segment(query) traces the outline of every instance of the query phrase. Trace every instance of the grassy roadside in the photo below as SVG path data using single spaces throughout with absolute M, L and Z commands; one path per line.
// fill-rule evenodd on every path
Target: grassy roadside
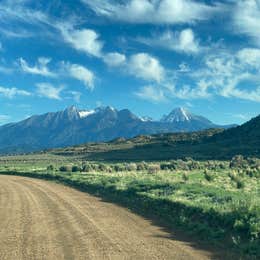
M 153 174 L 130 172 L 132 173 L 91 173 L 83 174 L 79 173 L 43 172 L 26 172 L 2 171 L 0 174 L 11 175 L 17 175 L 55 181 L 98 196 L 128 208 L 133 211 L 148 218 L 157 219 L 160 225 L 170 229 L 177 226 L 201 240 L 207 241 L 219 248 L 231 248 L 243 258 L 257 259 L 260 255 L 260 242 L 259 237 L 260 213 L 258 197 L 252 195 L 254 192 L 254 188 L 251 184 L 244 188 L 243 192 L 234 188 L 227 173 L 223 171 L 216 175 L 213 182 L 206 180 L 204 175 L 197 171 L 189 172 L 188 180 L 181 172 L 177 174 L 161 173 Z M 257 195 L 258 190 L 256 188 L 255 195 Z

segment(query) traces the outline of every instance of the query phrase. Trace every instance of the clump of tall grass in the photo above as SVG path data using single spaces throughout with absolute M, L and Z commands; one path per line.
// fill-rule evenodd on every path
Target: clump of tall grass
M 241 177 L 241 172 L 238 172 L 238 173 L 234 171 L 233 172 L 229 172 L 228 175 L 230 177 L 231 181 L 235 182 L 237 188 L 239 189 L 243 189 L 245 186 L 245 184 Z
M 209 182 L 210 182 L 214 180 L 214 178 L 213 174 L 209 172 L 205 169 L 204 172 L 204 178 Z
M 184 182 L 187 182 L 189 179 L 189 174 L 188 176 L 187 172 L 185 172 L 182 174 L 182 178 Z

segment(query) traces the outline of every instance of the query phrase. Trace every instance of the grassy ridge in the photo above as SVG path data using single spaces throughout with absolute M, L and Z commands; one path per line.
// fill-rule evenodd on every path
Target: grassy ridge
M 237 183 L 230 173 L 229 169 L 209 170 L 205 172 L 200 169 L 188 171 L 179 170 L 173 171 L 160 171 L 149 175 L 146 171 L 138 172 L 134 171 L 126 172 L 115 172 L 109 173 L 105 172 L 73 173 L 49 172 L 44 171 L 26 172 L 2 171 L 2 174 L 12 174 L 38 178 L 56 181 L 99 196 L 127 207 L 136 212 L 149 218 L 153 216 L 157 218 L 169 228 L 178 226 L 201 239 L 207 240 L 214 244 L 219 245 L 225 241 L 225 245 L 233 248 L 242 254 L 250 255 L 251 259 L 260 255 L 259 249 L 260 245 L 259 237 L 260 231 L 260 220 L 259 179 L 255 177 L 245 175 L 241 177 L 245 183 L 245 187 L 238 187 Z M 208 174 L 212 178 L 207 178 Z

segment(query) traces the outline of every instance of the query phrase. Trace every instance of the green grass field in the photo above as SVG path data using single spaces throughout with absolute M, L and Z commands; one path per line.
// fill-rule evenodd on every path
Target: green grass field
M 260 159 L 244 159 L 238 156 L 231 161 L 195 161 L 191 159 L 145 163 L 146 162 L 132 163 L 111 163 L 89 162 L 78 156 L 61 156 L 50 154 L 35 154 L 31 155 L 0 157 L 0 170 L 2 174 L 16 174 L 30 177 L 34 177 L 57 181 L 91 193 L 120 204 L 148 218 L 155 219 L 162 225 L 170 229 L 177 227 L 187 233 L 216 246 L 233 248 L 234 252 L 256 258 L 260 256 Z

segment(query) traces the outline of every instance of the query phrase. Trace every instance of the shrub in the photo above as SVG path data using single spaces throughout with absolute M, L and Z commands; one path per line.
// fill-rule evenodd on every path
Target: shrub
M 113 171 L 113 170 L 112 166 L 110 166 L 108 165 L 106 169 L 107 172 L 112 173 Z
M 233 157 L 230 162 L 230 168 L 244 168 L 246 167 L 248 163 L 244 158 L 242 155 L 237 155 Z
M 113 166 L 114 171 L 119 172 L 123 171 L 123 167 L 121 165 L 117 164 Z
M 185 173 L 187 172 L 183 173 L 182 178 L 185 182 L 189 180 L 189 177 L 187 173 Z
M 130 163 L 125 165 L 125 169 L 128 171 L 136 171 L 137 169 L 137 165 L 134 163 Z
M 237 175 L 236 172 L 229 172 L 228 175 L 232 181 L 235 181 L 237 179 Z
M 189 170 L 200 169 L 200 165 L 199 162 L 191 160 L 192 161 L 187 161 L 187 165 L 189 169 Z
M 175 169 L 182 170 L 189 170 L 189 168 L 186 162 L 180 159 L 176 161 L 175 164 Z
M 81 169 L 79 166 L 73 165 L 71 171 L 74 172 L 79 172 Z
M 248 169 L 246 172 L 247 175 L 252 178 L 254 177 L 258 178 L 260 175 L 260 171 L 257 169 Z
M 239 189 L 243 189 L 245 187 L 245 183 L 243 182 L 244 181 L 239 178 L 237 178 L 236 181 L 236 187 Z
M 100 171 L 99 164 L 91 164 L 92 169 L 95 171 Z
M 54 166 L 53 165 L 49 165 L 48 167 L 47 165 L 47 171 L 54 171 Z
M 209 182 L 213 181 L 214 177 L 213 175 L 206 170 L 204 172 L 204 176 L 207 181 Z
M 169 170 L 169 168 L 170 168 L 168 163 L 161 163 L 160 165 L 160 169 L 163 170 Z
M 105 171 L 103 172 L 107 171 L 107 166 L 104 164 L 98 164 L 98 170 L 103 171 L 101 172 Z
M 62 166 L 58 169 L 62 172 L 70 172 L 72 170 L 70 166 Z
M 85 172 L 89 172 L 93 170 L 93 168 L 91 164 L 87 163 L 88 164 L 84 164 L 82 168 L 82 171 Z
M 171 163 L 161 163 L 160 167 L 162 171 L 163 170 L 176 170 L 177 169 L 176 164 L 176 162 L 175 161 L 171 161 Z
M 226 168 L 224 163 L 220 163 L 219 166 L 219 168 L 223 170 L 224 169 Z
M 138 163 L 137 166 L 137 171 L 142 171 L 147 170 L 148 166 L 146 162 L 140 162 L 142 163 Z
M 241 169 L 239 169 L 238 172 L 238 176 L 243 177 L 245 176 L 245 171 Z
M 160 165 L 154 164 L 150 165 L 148 167 L 148 172 L 149 174 L 153 174 L 159 172 L 160 170 Z

